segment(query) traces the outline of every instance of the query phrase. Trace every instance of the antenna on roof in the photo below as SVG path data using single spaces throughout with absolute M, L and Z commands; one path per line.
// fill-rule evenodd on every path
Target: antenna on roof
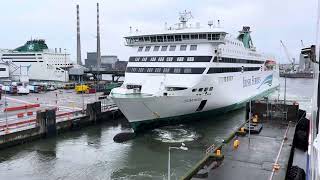
M 218 19 L 217 23 L 218 21 L 218 23 L 217 27 L 220 28 L 220 20 Z
M 208 24 L 211 29 L 211 26 L 213 26 L 213 21 L 211 20 L 207 22 L 209 23 Z
M 130 27 L 130 33 L 132 33 L 132 27 L 130 25 L 129 29 Z
M 182 25 L 182 28 L 186 28 L 187 27 L 186 23 L 187 23 L 189 19 L 193 18 L 192 13 L 191 15 L 191 11 L 187 12 L 185 9 L 185 11 L 178 14 L 180 15 L 179 19 Z

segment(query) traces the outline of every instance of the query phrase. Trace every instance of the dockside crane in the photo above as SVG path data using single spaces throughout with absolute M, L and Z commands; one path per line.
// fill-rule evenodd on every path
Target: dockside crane
M 294 69 L 295 63 L 295 58 L 291 58 L 291 57 L 286 46 L 285 45 L 281 39 L 280 42 L 283 48 L 287 58 L 291 64 L 290 71 L 293 72 L 295 71 L 295 67 Z

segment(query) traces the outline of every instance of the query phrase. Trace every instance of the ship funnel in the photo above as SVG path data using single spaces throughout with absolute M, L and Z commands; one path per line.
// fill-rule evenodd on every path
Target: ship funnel
M 77 63 L 78 65 L 82 65 L 81 56 L 81 48 L 80 33 L 80 22 L 79 9 L 79 5 L 76 5 L 77 15 Z
M 250 32 L 250 27 L 248 26 L 243 26 L 243 27 L 242 31 L 239 31 L 240 34 L 239 35 L 237 38 L 238 40 L 242 41 L 243 44 L 245 48 L 254 49 L 253 43 L 250 35 L 251 31 Z

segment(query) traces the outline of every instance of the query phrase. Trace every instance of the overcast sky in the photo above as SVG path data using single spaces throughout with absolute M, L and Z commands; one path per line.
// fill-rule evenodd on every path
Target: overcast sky
M 71 54 L 75 62 L 76 54 L 76 4 L 80 5 L 82 56 L 83 62 L 86 57 L 86 52 L 96 50 L 96 2 L 100 2 L 101 47 L 102 55 L 118 55 L 121 60 L 127 60 L 128 52 L 128 47 L 124 46 L 124 39 L 121 37 L 129 32 L 129 27 L 137 28 L 145 32 L 164 28 L 164 23 L 173 24 L 177 23 L 178 19 L 178 13 L 184 10 L 192 11 L 193 18 L 192 22 L 200 22 L 203 26 L 207 24 L 208 20 L 221 19 L 221 25 L 231 34 L 236 36 L 243 25 L 251 26 L 253 41 L 258 50 L 273 54 L 279 58 L 281 62 L 286 62 L 287 60 L 283 50 L 280 45 L 280 39 L 285 43 L 292 57 L 297 57 L 301 46 L 301 39 L 306 46 L 315 42 L 316 23 L 316 12 L 317 4 L 316 0 L 102 0 L 98 1 L 86 0 L 2 0 L 0 6 L 0 48 L 9 49 L 15 48 L 23 44 L 32 37 L 45 39 L 49 48 L 53 48 L 57 47 L 66 48 Z

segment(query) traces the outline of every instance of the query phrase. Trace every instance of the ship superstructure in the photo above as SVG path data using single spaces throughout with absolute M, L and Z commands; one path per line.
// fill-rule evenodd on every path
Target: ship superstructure
M 181 120 L 200 117 L 205 114 L 214 114 L 229 111 L 240 107 L 249 100 L 267 93 L 279 86 L 278 76 L 279 78 L 278 68 L 274 58 L 265 56 L 257 51 L 252 42 L 250 34 L 250 27 L 244 27 L 236 39 L 231 36 L 219 25 L 214 27 L 212 22 L 208 23 L 208 27 L 203 28 L 198 24 L 193 27 L 187 27 L 189 13 L 180 13 L 178 28 L 167 28 L 164 32 L 146 33 L 135 32 L 125 37 L 126 45 L 133 48 L 125 74 L 125 80 L 122 86 L 112 90 L 111 96 L 131 124 L 134 130 L 138 130 Z
M 50 50 L 46 44 L 44 40 L 30 40 L 24 45 L 13 50 L 7 50 L 2 52 L 1 61 L 7 63 L 10 67 L 10 76 L 14 77 L 17 76 L 28 76 L 30 80 L 43 81 L 68 81 L 68 73 L 66 70 L 72 67 L 74 65 L 70 60 L 70 54 L 61 51 L 61 49 Z

